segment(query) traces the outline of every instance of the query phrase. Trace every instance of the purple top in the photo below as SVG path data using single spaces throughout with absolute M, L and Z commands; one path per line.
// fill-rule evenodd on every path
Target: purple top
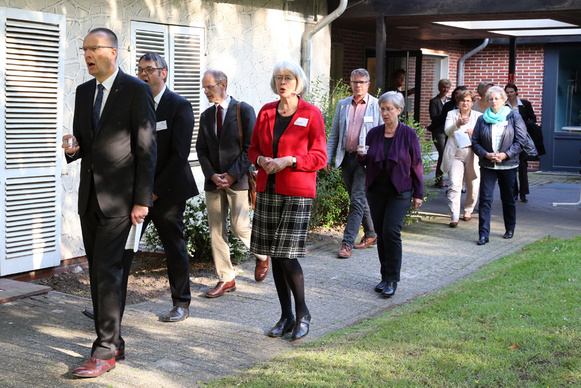
M 384 160 L 386 160 L 385 166 L 388 173 L 393 184 L 399 193 L 413 189 L 412 197 L 415 198 L 423 199 L 423 171 L 421 151 L 418 137 L 415 131 L 411 128 L 399 122 L 395 132 L 391 146 L 387 157 L 384 156 L 383 149 L 383 142 L 385 130 L 385 125 L 378 126 L 371 129 L 367 134 L 366 143 L 369 147 L 367 155 L 363 156 L 357 155 L 356 159 L 359 164 L 366 167 L 366 190 L 370 187 L 373 182 L 382 171 L 384 164 Z

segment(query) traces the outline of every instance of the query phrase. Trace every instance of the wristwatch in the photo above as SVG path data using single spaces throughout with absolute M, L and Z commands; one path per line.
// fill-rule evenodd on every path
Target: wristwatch
M 292 156 L 292 163 L 291 168 L 296 168 L 297 164 L 297 161 L 295 156 Z

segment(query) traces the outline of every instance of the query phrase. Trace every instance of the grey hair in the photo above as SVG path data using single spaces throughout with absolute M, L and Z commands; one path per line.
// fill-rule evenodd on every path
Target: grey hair
M 451 81 L 447 79 L 441 79 L 438 83 L 438 88 L 442 88 L 441 87 L 446 85 L 448 86 L 451 86 Z
M 159 74 L 161 74 L 161 70 L 164 69 L 166 70 L 166 78 L 163 79 L 164 83 L 165 82 L 169 73 L 169 71 L 167 63 L 163 57 L 157 53 L 146 53 L 140 57 L 138 62 L 139 64 L 142 60 L 149 61 L 153 61 L 156 65 L 156 66 L 159 70 Z
M 480 83 L 477 88 L 477 92 L 480 96 L 484 96 L 486 89 L 487 86 L 494 86 L 494 84 L 492 82 L 488 81 L 484 81 Z
M 492 86 L 486 93 L 485 99 L 488 101 L 489 98 L 492 93 L 497 93 L 501 95 L 504 100 L 507 100 L 508 98 L 506 93 L 505 90 L 498 86 Z
M 355 76 L 353 75 L 361 76 L 365 76 L 368 83 L 370 80 L 370 76 L 367 70 L 363 68 L 358 68 L 360 69 L 356 69 L 351 72 L 351 77 Z
M 282 71 L 286 71 L 292 74 L 296 78 L 297 82 L 295 94 L 300 95 L 305 94 L 307 90 L 308 81 L 306 75 L 301 67 L 297 64 L 293 62 L 287 61 L 281 61 L 275 65 L 272 75 L 270 83 L 271 88 L 274 93 L 278 95 L 278 92 L 275 79 L 278 73 Z
M 391 103 L 398 109 L 403 109 L 404 105 L 404 98 L 402 94 L 402 93 L 395 91 L 389 91 L 380 96 L 378 103 L 380 105 L 383 103 Z
M 214 79 L 217 83 L 225 82 L 227 86 L 228 84 L 228 79 L 227 75 L 223 72 L 219 70 L 210 69 L 206 71 L 205 70 L 204 76 L 208 75 L 212 75 Z

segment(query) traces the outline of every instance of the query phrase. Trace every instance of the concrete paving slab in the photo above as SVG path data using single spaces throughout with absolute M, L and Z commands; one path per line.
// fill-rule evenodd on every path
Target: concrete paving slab
M 90 307 L 90 300 L 54 292 L 10 302 L 0 305 L 0 345 L 4 356 L 0 365 L 0 387 L 196 387 L 205 381 L 235 373 L 341 328 L 348 326 L 451 284 L 489 263 L 545 236 L 568 238 L 581 235 L 581 208 L 552 207 L 552 201 L 566 200 L 579 195 L 579 181 L 565 177 L 531 174 L 531 192 L 528 203 L 517 203 L 517 225 L 514 239 L 505 240 L 498 191 L 493 206 L 490 244 L 476 247 L 478 218 L 476 213 L 471 222 L 461 222 L 457 228 L 450 228 L 444 190 L 439 190 L 422 206 L 421 221 L 405 227 L 402 233 L 404 254 L 401 283 L 395 296 L 389 300 L 380 299 L 373 289 L 380 277 L 376 247 L 353 251 L 351 259 L 343 260 L 335 258 L 340 246 L 340 241 L 329 241 L 310 247 L 307 257 L 301 260 L 305 276 L 307 302 L 313 318 L 310 335 L 301 342 L 292 344 L 288 338 L 276 339 L 266 337 L 265 333 L 279 318 L 280 310 L 271 274 L 262 284 L 253 281 L 253 261 L 238 266 L 237 291 L 212 300 L 205 298 L 203 293 L 215 285 L 215 279 L 199 277 L 191 280 L 202 285 L 193 297 L 189 319 L 178 323 L 162 323 L 158 318 L 171 308 L 170 296 L 128 306 L 123 323 L 123 336 L 126 341 L 126 360 L 118 362 L 115 369 L 98 378 L 84 380 L 72 378 L 70 372 L 85 361 L 95 336 L 93 322 L 82 315 L 81 310 Z

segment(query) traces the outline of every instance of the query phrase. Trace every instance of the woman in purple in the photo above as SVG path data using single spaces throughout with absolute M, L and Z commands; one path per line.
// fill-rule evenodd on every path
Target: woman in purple
M 366 167 L 366 189 L 373 222 L 378 236 L 378 253 L 381 266 L 381 282 L 374 288 L 382 297 L 389 298 L 395 294 L 400 277 L 402 253 L 401 228 L 410 205 L 417 209 L 423 202 L 423 172 L 421 151 L 418 136 L 413 129 L 398 121 L 404 105 L 404 97 L 399 92 L 387 92 L 379 98 L 379 106 L 384 124 L 370 130 L 366 139 L 367 146 L 359 146 L 357 160 L 362 165 Z

